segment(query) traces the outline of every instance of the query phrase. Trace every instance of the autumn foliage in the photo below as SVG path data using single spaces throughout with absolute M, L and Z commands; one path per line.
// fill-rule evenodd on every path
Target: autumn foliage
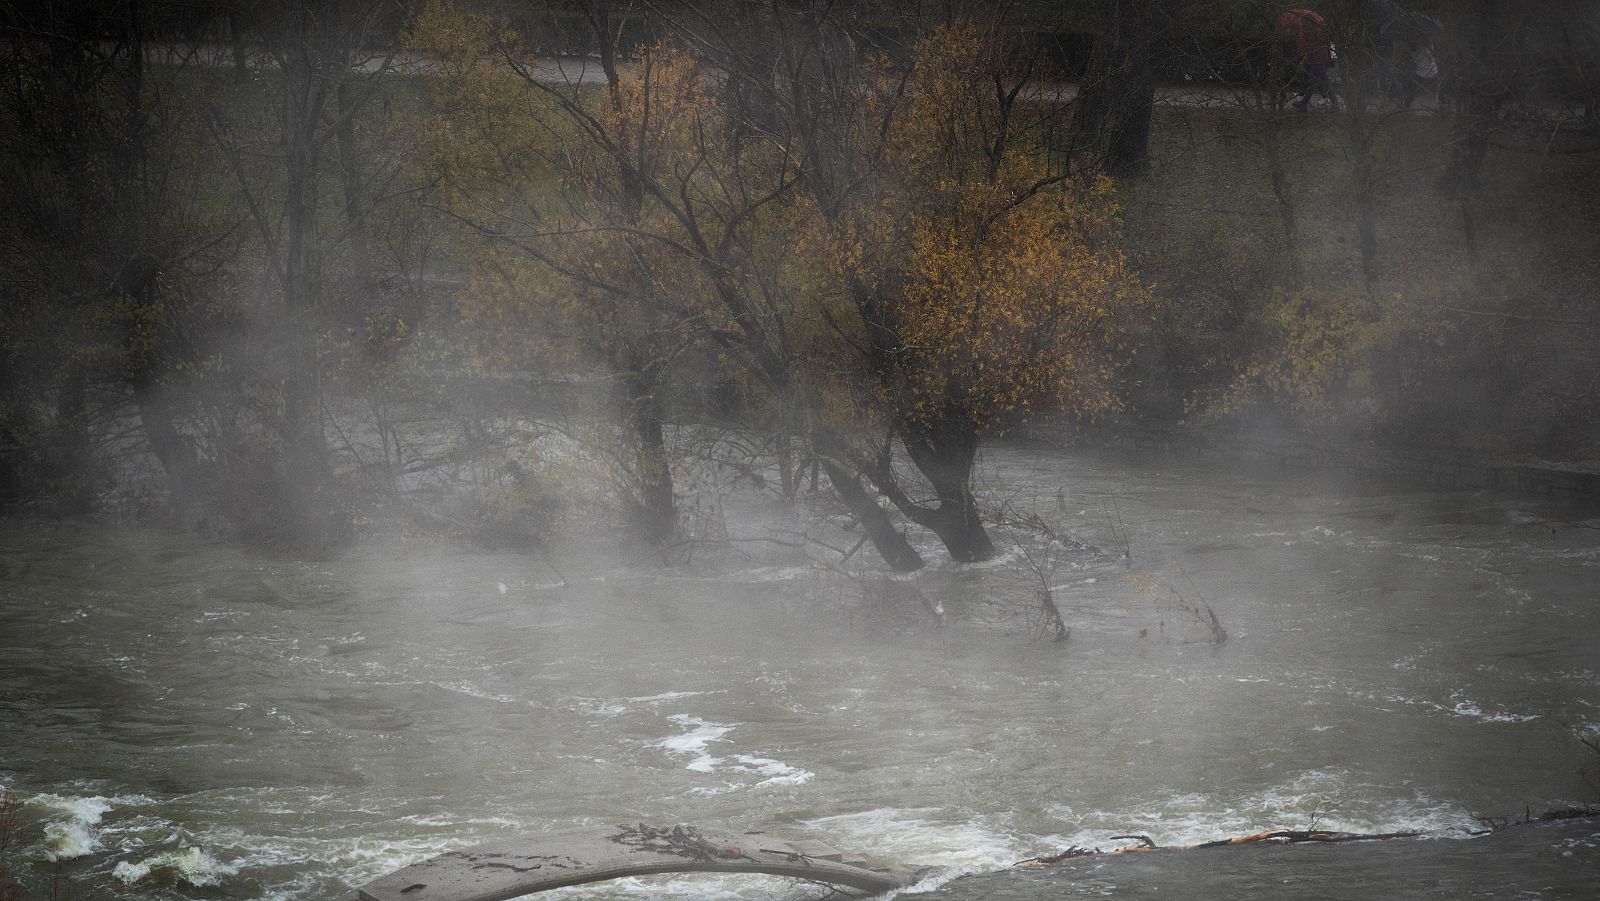
M 1114 188 L 1104 177 L 1074 178 L 1053 170 L 1051 157 L 1026 134 L 1025 110 L 1004 111 L 988 79 L 993 51 L 970 24 L 956 24 L 933 33 L 907 73 L 881 59 L 872 65 L 866 90 L 867 119 L 887 126 L 858 154 L 874 161 L 867 189 L 852 194 L 846 208 L 830 220 L 813 222 L 811 239 L 836 294 L 855 298 L 864 330 L 886 328 L 890 347 L 874 373 L 890 415 L 923 422 L 955 415 L 983 433 L 1033 412 L 1096 413 L 1117 407 L 1117 375 L 1150 302 L 1149 293 L 1122 256 Z
M 1034 132 L 1041 114 L 1021 103 L 1001 49 L 962 22 L 932 32 L 907 64 L 883 57 L 838 61 L 837 93 L 802 116 L 798 97 L 760 125 L 742 120 L 729 103 L 735 77 L 671 41 L 648 46 L 598 85 L 553 82 L 533 71 L 539 63 L 495 22 L 433 4 L 413 29 L 412 39 L 444 56 L 428 158 L 455 214 L 473 234 L 473 276 L 458 302 L 480 337 L 480 362 L 492 366 L 592 366 L 616 376 L 638 453 L 634 493 L 671 507 L 670 471 L 661 458 L 664 389 L 690 359 L 743 390 L 746 403 L 783 411 L 772 427 L 826 444 L 836 466 L 868 477 L 871 483 L 973 560 L 991 553 L 967 487 L 977 440 L 1035 412 L 1097 413 L 1118 405 L 1118 374 L 1149 305 L 1149 293 L 1121 255 L 1117 205 L 1110 181 L 1061 169 Z M 887 463 L 869 468 L 847 448 L 882 428 L 902 437 L 939 500 L 936 509 L 911 501 Z M 657 509 L 657 537 L 669 532 L 670 511 Z

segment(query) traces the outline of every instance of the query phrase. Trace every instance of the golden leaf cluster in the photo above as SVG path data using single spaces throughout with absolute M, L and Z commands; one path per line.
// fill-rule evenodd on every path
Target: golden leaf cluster
M 736 141 L 719 76 L 691 52 L 666 42 L 645 48 L 605 86 L 552 88 L 525 77 L 532 60 L 495 22 L 433 2 L 418 21 L 411 38 L 444 58 L 425 164 L 450 188 L 449 209 L 480 232 L 471 282 L 459 297 L 462 311 L 481 337 L 480 362 L 496 366 L 596 364 L 627 373 L 711 335 L 733 336 L 789 361 L 821 416 L 849 421 L 867 415 L 929 421 L 957 417 L 986 432 L 1034 412 L 1096 413 L 1117 406 L 1118 375 L 1148 314 L 1151 294 L 1121 254 L 1116 190 L 1106 179 L 1055 174 L 1024 104 L 1003 105 L 996 91 L 996 51 L 972 25 L 954 24 L 932 34 L 909 63 L 871 59 L 849 88 L 857 112 L 824 136 L 833 143 L 819 151 L 778 132 Z M 817 153 L 835 162 L 848 186 L 842 203 L 823 210 L 800 168 L 820 164 Z M 718 350 L 706 358 L 748 367 L 750 361 Z
M 873 299 L 869 315 L 895 335 L 890 360 L 874 372 L 893 415 L 925 421 L 958 416 L 983 431 L 1036 412 L 1097 413 L 1117 406 L 1117 372 L 1129 357 L 1134 336 L 1148 317 L 1151 294 L 1119 250 L 1120 223 L 1113 184 L 1104 178 L 1054 177 L 1047 153 L 1019 133 L 1025 111 L 1000 109 L 983 41 L 971 25 L 957 24 L 932 34 L 908 72 L 879 59 L 866 101 L 867 120 L 885 122 L 877 146 L 857 149 L 860 156 L 880 160 L 843 214 L 823 222 L 814 210 L 803 240 L 830 277 Z

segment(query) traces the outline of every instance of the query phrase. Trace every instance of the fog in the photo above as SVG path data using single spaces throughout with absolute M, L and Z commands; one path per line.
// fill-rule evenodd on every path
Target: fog
M 570 834 L 716 864 L 699 832 L 821 843 L 892 874 L 900 897 L 1241 897 L 1582 897 L 1600 875 L 1600 628 L 1590 591 L 1600 550 L 1597 358 L 1600 16 L 1590 4 L 1337 1 L 1291 11 L 1253 2 L 935 4 L 339 1 L 262 5 L 151 2 L 4 10 L 0 341 L 0 898 L 345 898 L 393 872 L 493 840 L 531 849 Z M 826 898 L 820 881 L 690 872 L 555 890 L 579 897 Z

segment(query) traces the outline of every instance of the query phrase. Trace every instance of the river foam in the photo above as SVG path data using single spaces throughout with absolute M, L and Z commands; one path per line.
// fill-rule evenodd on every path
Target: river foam
M 1028 845 L 1027 839 L 994 827 L 981 818 L 950 820 L 941 818 L 944 808 L 899 808 L 887 807 L 802 821 L 802 825 L 839 847 L 862 852 L 909 866 L 933 868 L 925 878 L 905 891 L 930 891 L 963 875 L 1002 869 L 1025 855 L 1017 850 Z
M 152 803 L 151 799 L 142 795 L 103 796 L 99 795 L 77 796 L 42 792 L 27 799 L 24 806 L 37 812 L 43 822 L 44 856 L 51 861 L 65 861 L 88 855 L 100 848 L 100 829 L 104 816 L 119 806 L 137 806 Z
M 732 780 L 719 787 L 700 787 L 691 791 L 697 794 L 720 794 L 748 787 L 803 784 L 812 780 L 814 773 L 775 759 L 749 754 L 735 754 L 724 757 L 713 755 L 709 749 L 710 744 L 730 741 L 724 737 L 740 724 L 710 722 L 687 714 L 675 714 L 668 719 L 676 725 L 688 727 L 689 731 L 659 740 L 655 745 L 674 757 L 690 759 L 685 769 L 702 774 L 751 774 L 762 777 L 752 784 Z
M 50 819 L 44 826 L 45 852 L 48 859 L 54 861 L 69 860 L 89 854 L 99 846 L 97 828 L 105 814 L 113 808 L 109 799 L 100 796 L 86 797 L 72 797 L 53 794 L 41 794 L 28 799 L 27 806 L 41 808 Z
M 569 698 L 562 706 L 580 714 L 605 719 L 616 717 L 641 709 L 649 710 L 662 703 L 712 693 L 703 691 L 670 691 L 652 695 L 617 698 L 587 697 L 580 696 Z
M 221 861 L 199 848 L 188 846 L 162 853 L 137 862 L 121 861 L 114 867 L 112 875 L 127 886 L 154 877 L 197 887 L 209 887 L 219 885 L 224 878 L 238 874 L 239 868 Z

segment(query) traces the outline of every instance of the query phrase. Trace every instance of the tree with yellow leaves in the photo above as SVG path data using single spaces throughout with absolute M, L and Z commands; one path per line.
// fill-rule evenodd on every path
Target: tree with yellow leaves
M 461 301 L 468 318 L 483 324 L 490 354 L 503 364 L 529 352 L 570 365 L 598 366 L 615 381 L 632 452 L 622 478 L 643 531 L 658 542 L 671 538 L 676 522 L 670 457 L 666 445 L 666 391 L 675 367 L 697 348 L 730 348 L 765 379 L 783 371 L 767 316 L 744 283 L 752 231 L 762 225 L 764 209 L 789 191 L 789 172 L 771 146 L 731 146 L 728 124 L 698 58 L 667 42 L 647 47 L 625 71 L 603 54 L 604 89 L 549 76 L 503 25 L 435 2 L 419 17 L 410 39 L 443 55 L 448 77 L 439 80 L 433 164 L 451 191 L 451 211 L 480 237 L 476 276 Z M 612 40 L 599 17 L 595 24 L 600 41 Z
M 1028 74 L 1005 63 L 1006 48 L 969 22 L 957 22 L 932 32 L 907 66 L 879 58 L 865 69 L 859 87 L 859 119 L 875 127 L 843 132 L 852 143 L 830 158 L 856 161 L 848 191 L 832 197 L 814 192 L 807 238 L 817 248 L 818 282 L 835 298 L 840 335 L 855 351 L 856 374 L 873 389 L 862 397 L 900 441 L 934 497 L 919 501 L 897 476 L 887 453 L 855 458 L 881 492 L 911 519 L 936 532 L 956 560 L 982 560 L 994 554 L 970 486 L 979 440 L 1030 414 L 1052 412 L 1092 414 L 1117 407 L 1116 378 L 1150 294 L 1118 250 L 1119 224 L 1113 188 L 1107 179 L 1058 170 L 1028 130 L 1042 124 L 1038 113 L 1017 101 Z
M 873 498 L 873 489 L 939 537 L 957 560 L 979 560 L 994 553 L 969 486 L 978 440 L 1035 411 L 1100 411 L 1116 405 L 1115 375 L 1146 293 L 1116 250 L 1118 223 L 1110 183 L 1054 170 L 1034 134 L 1040 116 L 1019 102 L 1026 73 L 1002 64 L 1005 49 L 970 24 L 953 24 L 930 35 L 906 64 L 832 56 L 839 42 L 787 45 L 775 70 L 723 64 L 671 43 L 648 47 L 625 69 L 603 54 L 604 92 L 551 79 L 497 26 L 435 5 L 418 25 L 428 47 L 444 48 L 453 68 L 443 87 L 440 177 L 456 187 L 455 213 L 489 241 L 465 308 L 487 322 L 525 324 L 498 336 L 537 334 L 528 315 L 535 310 L 622 384 L 639 461 L 632 477 L 650 533 L 664 539 L 672 526 L 670 474 L 661 442 L 661 391 L 673 364 L 693 347 L 712 348 L 759 390 L 811 439 L 833 484 L 891 567 L 911 570 L 923 561 Z M 862 451 L 876 424 L 900 439 L 934 495 L 924 502 L 897 475 L 889 450 Z

